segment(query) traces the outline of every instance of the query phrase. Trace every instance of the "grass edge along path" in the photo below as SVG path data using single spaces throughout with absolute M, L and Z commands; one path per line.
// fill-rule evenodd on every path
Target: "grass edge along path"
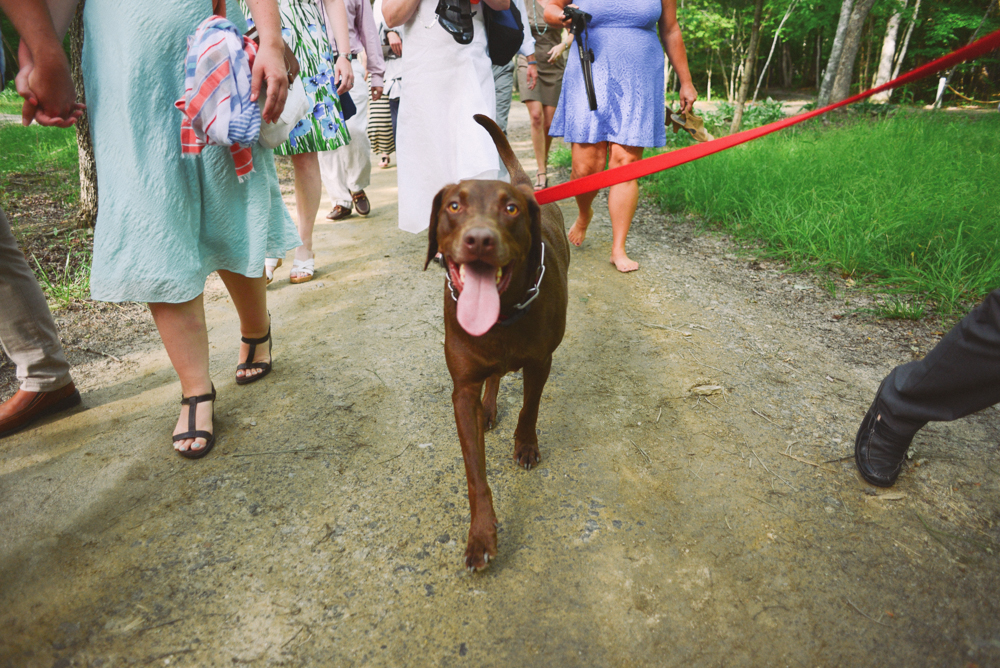
M 663 210 L 698 213 L 739 240 L 764 244 L 764 253 L 799 266 L 836 270 L 845 276 L 868 276 L 884 286 L 926 298 L 942 313 L 951 313 L 961 303 L 977 300 L 1000 284 L 1000 117 L 992 115 L 977 117 L 939 113 L 900 113 L 880 121 L 866 120 L 825 128 L 818 122 L 791 129 L 644 179 L 643 188 Z

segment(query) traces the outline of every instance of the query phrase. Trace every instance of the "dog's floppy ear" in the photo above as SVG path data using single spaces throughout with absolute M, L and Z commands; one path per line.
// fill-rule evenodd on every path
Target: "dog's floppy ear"
M 433 201 L 430 221 L 428 231 L 428 249 L 424 269 L 425 270 L 438 253 L 437 230 L 437 226 L 439 214 L 445 188 L 442 188 L 435 196 Z

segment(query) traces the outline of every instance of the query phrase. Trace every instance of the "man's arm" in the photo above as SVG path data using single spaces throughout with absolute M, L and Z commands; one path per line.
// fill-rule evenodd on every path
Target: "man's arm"
M 377 100 L 381 96 L 385 66 L 379 34 L 371 4 L 366 0 L 361 0 L 360 8 L 355 20 L 361 30 L 356 30 L 356 34 L 364 49 L 367 56 L 367 70 L 371 75 L 372 99 Z
M 24 125 L 29 125 L 33 119 L 41 124 L 68 127 L 74 123 L 82 113 L 83 106 L 76 103 L 76 95 L 67 60 L 48 9 L 43 0 L 0 0 L 0 7 L 13 23 L 22 40 L 19 56 L 21 69 L 16 80 L 17 91 L 26 99 L 21 113 Z M 69 6 L 70 21 L 75 10 L 75 2 Z

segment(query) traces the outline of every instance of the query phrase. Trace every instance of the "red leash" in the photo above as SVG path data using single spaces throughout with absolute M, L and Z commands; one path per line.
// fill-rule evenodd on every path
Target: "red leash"
M 919 80 L 960 63 L 978 58 L 1000 47 L 1000 29 L 965 47 L 905 74 L 887 83 L 828 106 L 769 124 L 703 143 L 683 148 L 544 189 L 534 193 L 539 204 L 545 204 L 633 180 L 675 167 L 730 148 L 805 121 L 833 110 L 865 99 L 879 92 Z

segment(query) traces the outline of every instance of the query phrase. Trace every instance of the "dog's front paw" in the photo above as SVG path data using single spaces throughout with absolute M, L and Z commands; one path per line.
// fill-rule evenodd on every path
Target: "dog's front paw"
M 514 458 L 517 464 L 527 470 L 529 470 L 540 462 L 540 454 L 537 442 L 520 442 L 515 439 L 515 443 Z
M 488 566 L 490 558 L 496 556 L 497 552 L 497 536 L 495 528 L 480 535 L 470 529 L 467 546 L 465 553 L 465 566 L 470 571 L 479 571 L 484 569 Z

